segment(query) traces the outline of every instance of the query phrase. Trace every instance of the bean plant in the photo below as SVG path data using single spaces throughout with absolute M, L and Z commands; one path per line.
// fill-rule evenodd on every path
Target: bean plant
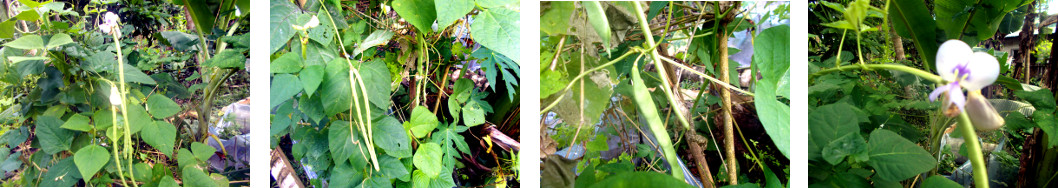
M 789 4 L 778 2 L 658 2 L 542 2 L 541 35 L 541 111 L 542 187 L 670 186 L 674 187 L 735 185 L 739 184 L 781 186 L 788 177 L 789 135 Z
M 1033 1 L 935 1 L 892 0 L 882 1 L 855 0 L 843 2 L 822 1 L 810 3 L 809 7 L 814 13 L 810 27 L 811 56 L 809 60 L 809 186 L 830 187 L 892 186 L 914 187 L 1016 186 L 993 173 L 1006 173 L 999 164 L 988 161 L 1001 161 L 1007 153 L 1021 153 L 1021 143 L 1026 141 L 1025 134 L 1054 134 L 1054 95 L 1050 90 L 1012 79 L 1008 55 L 989 45 L 1011 31 L 1000 26 L 1021 24 L 1015 10 L 1027 5 Z M 955 164 L 955 169 L 945 168 L 944 163 L 954 163 L 956 155 L 968 158 L 968 165 Z M 1053 148 L 1058 141 L 1042 140 L 1042 148 Z M 988 144 L 997 149 L 983 149 Z M 1025 145 L 1025 152 L 1034 146 Z M 905 55 L 903 49 L 912 49 Z
M 276 168 L 296 172 L 294 177 L 272 177 L 275 185 L 297 184 L 318 187 L 401 187 L 507 186 L 517 184 L 519 55 L 517 51 L 519 23 L 518 3 L 508 1 L 434 0 L 353 1 L 314 0 L 303 1 L 271 0 L 271 45 L 271 144 L 274 159 L 289 160 L 290 166 Z
M 0 179 L 3 186 L 47 187 L 82 186 L 193 186 L 210 187 L 248 184 L 248 168 L 209 168 L 215 163 L 235 163 L 227 160 L 227 151 L 207 145 L 207 138 L 219 139 L 226 136 L 210 134 L 206 129 L 220 122 L 210 120 L 216 96 L 224 95 L 222 102 L 231 102 L 247 96 L 246 90 L 237 88 L 235 84 L 246 85 L 248 76 L 244 70 L 249 46 L 248 23 L 248 1 L 217 2 L 192 0 L 154 3 L 109 1 L 94 1 L 77 4 L 47 1 L 20 0 L 4 6 L 18 15 L 0 21 L 0 58 L 0 85 L 3 89 L 0 119 L 0 156 L 3 175 Z M 127 24 L 127 20 L 150 21 L 161 25 L 146 26 Z M 142 14 L 146 10 L 172 10 Z M 190 12 L 191 17 L 184 17 L 182 12 Z

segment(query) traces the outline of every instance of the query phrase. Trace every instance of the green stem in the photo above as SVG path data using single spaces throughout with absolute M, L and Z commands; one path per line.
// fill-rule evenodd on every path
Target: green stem
M 962 135 L 965 140 L 964 144 L 968 144 L 966 148 L 968 149 L 967 153 L 973 167 L 973 178 L 976 186 L 982 188 L 989 188 L 987 171 L 980 143 L 973 126 L 966 112 L 964 111 L 960 113 L 958 120 Z
M 867 64 L 865 65 L 847 65 L 834 68 L 827 69 L 821 70 L 813 74 L 809 75 L 810 80 L 815 77 L 821 76 L 825 74 L 833 72 L 850 70 L 861 69 L 866 70 L 881 69 L 894 70 L 901 71 L 913 74 L 934 83 L 942 83 L 941 77 L 923 70 L 903 65 L 891 64 Z
M 840 39 L 838 51 L 836 57 L 835 63 L 835 67 L 839 67 L 842 61 L 841 57 L 843 49 L 843 46 L 845 38 L 847 31 L 847 29 L 845 29 L 842 34 L 841 41 Z
M 664 66 L 659 54 L 658 54 L 657 50 L 650 50 L 649 52 L 654 62 L 654 66 L 658 73 L 664 86 L 660 87 L 664 92 L 667 99 L 668 99 L 669 103 L 676 115 L 678 120 L 685 129 L 693 129 L 683 113 L 684 109 L 678 106 L 683 103 L 678 103 L 672 90 L 673 89 L 666 85 L 670 83 L 670 79 Z M 643 31 L 646 41 L 645 45 L 650 46 L 656 46 L 653 36 L 649 28 L 649 24 L 643 12 L 642 6 L 638 3 L 633 3 L 634 10 L 637 12 L 636 16 L 639 20 L 640 25 Z

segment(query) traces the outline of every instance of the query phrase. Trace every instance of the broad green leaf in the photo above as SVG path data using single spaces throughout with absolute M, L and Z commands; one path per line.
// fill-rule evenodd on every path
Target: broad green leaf
M 136 179 L 141 180 L 150 180 L 151 174 L 152 176 L 152 171 L 149 165 L 145 163 L 141 162 L 135 164 L 132 168 L 132 172 L 131 172 Z
M 424 174 L 431 178 L 436 178 L 440 173 L 442 169 L 442 164 L 437 162 L 441 160 L 442 154 L 441 149 L 439 145 L 435 143 L 424 143 L 419 146 L 413 157 L 413 162 L 416 168 L 422 170 Z
M 63 33 L 59 33 L 54 35 L 50 37 L 48 42 L 45 48 L 52 48 L 57 47 L 74 42 L 68 34 Z
M 77 169 L 77 167 L 74 162 L 74 158 L 68 157 L 61 160 L 49 167 L 45 167 L 48 171 L 44 176 L 39 179 L 43 179 L 38 186 L 43 187 L 69 187 L 73 186 L 82 179 L 81 174 Z
M 25 35 L 13 41 L 4 44 L 4 46 L 19 49 L 27 50 L 36 49 L 40 49 L 45 48 L 45 44 L 43 38 L 37 35 Z
M 521 62 L 519 50 L 519 34 L 520 30 L 519 19 L 519 13 L 505 8 L 492 8 L 480 12 L 475 18 L 474 22 L 471 27 L 471 34 L 477 42 L 489 49 L 497 52 L 517 62 Z
M 391 178 L 407 176 L 409 174 L 408 170 L 401 161 L 396 158 L 389 156 L 382 156 L 378 157 L 380 169 L 382 176 Z
M 244 53 L 248 50 L 227 49 L 215 55 L 208 60 L 203 63 L 203 66 L 211 67 L 226 68 L 240 69 L 246 66 L 247 57 Z
M 363 42 L 358 45 L 354 52 L 353 56 L 359 55 L 364 51 L 368 49 L 373 47 L 387 44 L 390 40 L 393 37 L 394 33 L 388 30 L 376 30 L 369 35 Z
M 116 55 L 114 53 L 107 51 L 100 51 L 98 52 L 92 53 L 92 55 L 88 57 L 80 64 L 83 69 L 97 73 L 109 72 L 113 71 L 115 67 L 113 62 L 116 58 Z
M 47 57 L 35 57 L 17 56 L 9 56 L 8 59 L 13 63 L 19 63 L 25 61 L 41 61 L 48 60 L 51 58 Z
M 410 124 L 408 130 L 413 134 L 415 138 L 421 138 L 425 136 L 431 132 L 436 128 L 439 123 L 437 117 L 424 106 L 418 106 L 414 108 L 414 109 L 409 120 Z
M 1056 101 L 1054 97 L 1049 89 L 1041 89 L 1034 91 L 1014 91 L 1015 95 L 1021 98 L 1027 102 L 1033 105 L 1037 111 L 1043 111 L 1043 113 L 1052 113 L 1056 111 Z
M 35 121 L 36 127 L 36 134 L 37 140 L 40 144 L 44 152 L 51 155 L 70 149 L 71 144 L 76 134 L 75 132 L 60 128 L 64 122 L 60 119 L 52 116 L 38 116 Z
M 172 47 L 176 50 L 186 52 L 192 50 L 198 50 L 199 38 L 195 35 L 194 35 L 178 31 L 162 31 L 154 35 L 156 39 L 164 44 L 168 45 Z
M 848 133 L 859 131 L 859 123 L 868 121 L 866 118 L 858 116 L 859 109 L 846 103 L 838 103 L 821 106 L 809 112 L 809 160 L 818 160 L 821 156 L 822 151 L 831 141 L 835 140 Z
M 307 95 L 313 95 L 323 81 L 323 77 L 325 74 L 324 70 L 324 66 L 320 65 L 310 65 L 301 70 L 299 77 L 301 81 Z
M 687 188 L 693 187 L 688 184 L 669 175 L 655 172 L 630 172 L 628 173 L 618 174 L 606 178 L 590 186 L 591 187 L 605 188 L 624 187 L 670 187 L 674 188 L 678 187 Z
M 286 53 L 276 59 L 271 61 L 270 72 L 274 74 L 281 73 L 296 73 L 302 69 L 303 63 L 301 58 L 300 53 L 290 52 L 291 53 Z
M 889 14 L 893 29 L 902 37 L 912 40 L 922 59 L 928 63 L 923 63 L 929 73 L 933 71 L 931 67 L 934 63 L 937 50 L 939 46 L 937 43 L 937 21 L 934 20 L 923 1 L 913 0 L 894 0 L 890 6 L 889 10 Z M 943 19 L 945 17 L 937 17 Z
M 176 134 L 176 127 L 168 122 L 162 121 L 156 121 L 151 125 L 141 131 L 141 137 L 145 142 L 153 147 L 167 156 L 172 157 L 174 149 Z
M 216 187 L 218 186 L 214 180 L 202 170 L 193 166 L 185 166 L 182 170 L 181 176 L 185 187 Z
M 229 182 L 229 181 L 226 176 L 220 174 L 213 173 L 209 175 L 211 176 L 210 177 L 218 186 L 219 187 L 230 187 Z
M 568 79 L 559 71 L 547 70 L 540 74 L 542 79 L 540 89 L 541 93 L 540 94 L 541 99 L 546 99 L 551 95 L 560 91 L 569 83 Z
M 97 172 L 105 165 L 109 162 L 110 158 L 109 155 L 110 153 L 104 148 L 98 145 L 90 145 L 80 149 L 74 156 L 74 160 L 77 167 L 83 177 L 87 177 L 91 178 Z
M 157 85 L 156 81 L 139 69 L 133 66 L 126 63 L 124 66 L 124 73 L 126 82 L 134 83 L 138 83 L 152 85 Z M 112 73 L 116 73 L 121 70 L 112 70 Z
M 608 55 L 610 52 L 610 45 L 611 31 L 608 19 L 605 12 L 602 7 L 600 2 L 596 1 L 584 1 L 580 3 L 585 9 L 588 16 L 588 20 L 602 41 L 603 45 Z
M 361 145 L 363 140 L 360 137 L 360 132 L 359 127 L 355 126 L 355 124 L 352 126 L 353 132 L 350 132 L 350 122 L 346 121 L 333 121 L 327 131 L 328 144 L 331 156 L 335 160 L 333 161 L 343 162 L 352 157 L 363 157 L 361 156 L 353 156 L 361 150 L 367 150 L 366 145 Z
M 273 53 L 282 48 L 287 44 L 291 37 L 292 37 L 297 33 L 292 27 L 295 20 L 301 12 L 301 9 L 291 1 L 287 0 L 271 0 L 270 4 L 270 29 L 269 34 L 271 35 L 269 53 Z
M 974 44 L 994 36 L 1003 17 L 1009 12 L 1032 1 L 1017 0 L 1005 1 L 971 1 L 949 0 L 939 0 L 933 3 L 935 16 L 937 19 L 937 27 L 945 31 L 947 37 L 951 39 L 958 39 L 970 44 Z
M 99 130 L 105 130 L 110 127 L 113 126 L 114 121 L 113 120 L 112 114 L 109 108 L 105 108 L 99 110 L 94 113 L 92 119 L 96 129 Z
M 467 15 L 470 11 L 474 9 L 475 4 L 473 0 L 434 0 L 434 2 L 437 14 L 436 16 L 439 30 L 446 28 L 452 24 L 457 20 Z
M 570 28 L 569 20 L 575 8 L 574 2 L 566 1 L 552 1 L 550 4 L 551 8 L 545 12 L 540 19 L 541 23 L 540 24 L 541 31 L 551 36 L 566 34 Z
M 935 175 L 926 179 L 922 182 L 921 187 L 940 188 L 962 188 L 963 186 L 943 176 L 939 175 Z
M 274 108 L 280 104 L 284 101 L 288 100 L 295 96 L 296 94 L 300 93 L 303 87 L 301 81 L 296 77 L 292 75 L 288 74 L 279 74 L 274 76 L 271 84 L 270 109 Z
M 462 113 L 465 124 L 470 127 L 480 125 L 485 123 L 485 113 L 483 109 L 479 105 L 476 101 L 470 101 L 461 109 Z
M 1058 135 L 1058 118 L 1051 114 L 1047 113 L 1043 111 L 1037 111 L 1033 113 L 1033 118 L 1036 123 L 1046 135 Z M 1046 144 L 1048 148 L 1053 148 L 1058 145 L 1058 136 L 1048 136 L 1048 140 Z
M 216 5 L 210 1 L 206 0 L 183 0 L 186 9 L 189 15 L 191 15 L 190 19 L 194 24 L 198 32 L 204 35 L 211 35 L 214 28 L 215 21 L 219 14 L 215 14 L 214 10 L 210 10 L 212 4 Z M 223 10 L 217 10 L 220 11 L 229 11 L 229 9 L 225 9 Z
M 62 126 L 62 128 L 84 132 L 89 132 L 92 128 L 92 127 L 89 123 L 90 119 L 87 117 L 80 114 L 73 114 Z
M 17 15 L 14 17 L 19 20 L 23 20 L 29 22 L 34 22 L 38 20 L 39 20 L 40 16 L 36 10 L 30 9 L 31 10 L 26 10 L 21 12 Z
M 395 0 L 390 3 L 394 11 L 409 23 L 416 27 L 421 33 L 428 33 L 433 31 L 431 27 L 436 18 L 436 12 L 433 0 Z
M 378 109 L 388 109 L 391 103 L 390 96 L 392 88 L 390 85 L 391 81 L 391 76 L 386 64 L 379 58 L 360 64 L 353 64 L 357 66 L 362 79 L 367 90 L 369 96 L 368 100 Z M 357 86 L 357 92 L 361 92 L 358 84 Z
M 316 15 L 320 23 L 318 27 L 308 29 L 308 37 L 313 41 L 315 41 L 321 44 L 332 44 L 333 39 L 335 35 L 335 29 L 332 20 L 331 16 L 327 14 L 327 12 L 319 10 Z
M 159 180 L 158 185 L 160 187 L 178 187 L 179 185 L 172 176 L 168 175 L 166 175 Z
M 351 92 L 348 67 L 344 60 L 339 58 L 327 63 L 324 78 L 319 88 L 321 99 L 321 101 L 327 101 L 323 103 L 323 108 L 326 116 L 332 116 L 338 113 L 343 112 L 350 111 L 351 97 Z
M 387 116 L 373 123 L 373 138 L 374 144 L 385 151 L 389 155 L 398 158 L 405 158 L 413 156 L 409 137 L 399 121 L 393 117 Z
M 822 153 L 823 158 L 832 165 L 837 165 L 843 161 L 846 156 L 857 155 L 861 155 L 866 156 L 867 152 L 867 143 L 858 132 L 851 132 L 839 138 L 830 142 L 823 148 Z
M 889 130 L 880 129 L 871 133 L 869 144 L 869 160 L 867 163 L 874 168 L 878 177 L 886 180 L 897 181 L 901 181 L 927 171 L 935 167 L 937 163 L 935 159 L 926 151 L 914 143 Z
M 332 171 L 329 178 L 329 183 L 331 187 L 355 187 L 361 183 L 364 178 L 365 178 L 360 169 L 356 169 L 347 162 L 339 162 Z
M 164 119 L 172 116 L 183 110 L 180 106 L 171 99 L 161 94 L 155 93 L 150 96 L 147 101 L 147 108 L 152 115 L 156 118 L 160 119 Z
M 190 147 L 194 157 L 201 161 L 205 161 L 209 160 L 210 157 L 214 155 L 217 150 L 213 147 L 202 143 L 200 142 L 193 142 Z
M 125 106 L 127 106 L 128 110 L 129 129 L 131 132 L 131 134 L 135 134 L 139 132 L 144 126 L 155 123 L 151 117 L 147 112 L 144 107 L 136 104 L 129 104 Z M 119 124 L 120 127 L 125 125 Z M 120 119 L 120 112 L 119 117 Z
M 6 21 L 0 22 L 0 39 L 5 39 L 14 37 L 15 27 L 16 20 L 10 20 Z
M 790 157 L 790 109 L 788 105 L 777 100 L 776 97 L 776 91 L 778 87 L 784 87 L 778 85 L 788 71 L 790 63 L 789 54 L 789 48 L 790 44 L 789 37 L 789 25 L 781 25 L 766 29 L 759 34 L 755 44 L 753 58 L 759 67 L 763 77 L 760 81 L 756 82 L 756 87 L 754 100 L 757 112 L 760 116 L 760 120 L 766 131 L 779 150 L 786 156 Z M 789 87 L 789 82 L 784 82 L 785 87 Z

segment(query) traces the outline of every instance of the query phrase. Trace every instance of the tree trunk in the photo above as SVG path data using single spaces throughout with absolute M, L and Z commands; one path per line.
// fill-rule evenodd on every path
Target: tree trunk
M 900 61 L 906 60 L 905 55 L 904 49 L 902 43 L 902 38 L 897 34 L 893 28 L 890 22 L 889 33 L 890 37 L 892 40 L 894 48 L 895 54 L 895 60 Z
M 1023 69 L 1024 71 L 1023 77 L 1024 79 L 1024 83 L 1028 83 L 1031 73 L 1031 63 L 1030 59 L 1035 43 L 1034 28 L 1037 15 L 1036 10 L 1036 2 L 1034 1 L 1028 5 L 1028 13 L 1025 18 L 1023 24 L 1022 29 L 1020 33 L 1020 41 L 1019 48 L 1021 53 L 1016 60 L 1025 67 Z

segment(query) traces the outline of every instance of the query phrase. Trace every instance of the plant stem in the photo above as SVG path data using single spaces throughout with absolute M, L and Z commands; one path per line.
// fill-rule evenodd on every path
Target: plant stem
M 960 113 L 958 120 L 962 135 L 965 140 L 964 144 L 968 144 L 967 146 L 969 158 L 973 167 L 973 178 L 976 186 L 982 188 L 988 188 L 989 184 L 986 165 L 984 159 L 980 143 L 973 126 L 966 112 L 964 111 Z
M 679 106 L 683 103 L 678 103 L 674 94 L 669 86 L 663 86 L 659 87 L 664 91 L 665 95 L 668 100 L 672 110 L 676 115 L 678 120 L 685 129 L 693 129 L 687 120 L 684 113 L 685 109 Z M 641 27 L 646 43 L 643 45 L 652 46 L 656 46 L 653 36 L 649 28 L 648 22 L 643 12 L 642 6 L 638 3 L 632 3 Z M 655 67 L 661 79 L 661 83 L 666 84 L 671 84 L 670 79 L 667 74 L 660 56 L 656 50 L 648 50 L 651 56 Z
M 706 74 L 693 69 L 685 65 L 677 63 L 673 60 L 666 57 L 659 57 L 664 61 L 676 66 L 687 71 L 701 76 L 714 83 L 722 86 L 728 89 L 747 95 L 751 97 L 755 96 L 755 94 L 751 92 L 746 91 L 727 83 L 710 76 Z
M 111 146 L 115 161 L 115 164 L 119 164 L 120 165 L 115 165 L 118 169 L 119 173 L 119 177 L 123 186 L 128 187 L 127 183 L 125 182 L 125 178 L 123 175 L 123 170 L 120 164 L 120 158 L 117 149 L 117 138 L 113 138 L 117 136 L 118 132 L 117 131 L 118 127 L 116 121 L 113 121 L 117 119 L 117 110 L 115 106 L 111 104 L 112 117 L 112 126 L 110 130 L 114 132 L 113 136 L 115 136 L 109 139 L 111 139 L 113 144 L 112 147 Z
M 632 54 L 639 53 L 639 50 L 630 50 L 617 58 L 612 60 L 611 61 L 595 67 L 581 73 L 577 76 L 570 80 L 569 84 L 563 89 L 556 93 L 563 93 L 571 89 L 576 81 L 581 79 L 589 73 L 596 71 L 601 70 L 622 60 Z M 561 101 L 563 97 L 559 97 L 554 101 L 546 107 L 540 111 L 541 116 L 546 113 L 555 106 Z
M 833 72 L 849 70 L 858 69 L 868 70 L 875 69 L 885 69 L 892 70 L 901 71 L 913 74 L 934 83 L 942 83 L 942 79 L 939 76 L 920 69 L 909 67 L 909 66 L 893 64 L 867 64 L 865 65 L 850 65 L 840 66 L 835 68 L 825 69 L 809 75 L 810 80 L 815 77 L 821 76 L 821 75 Z

